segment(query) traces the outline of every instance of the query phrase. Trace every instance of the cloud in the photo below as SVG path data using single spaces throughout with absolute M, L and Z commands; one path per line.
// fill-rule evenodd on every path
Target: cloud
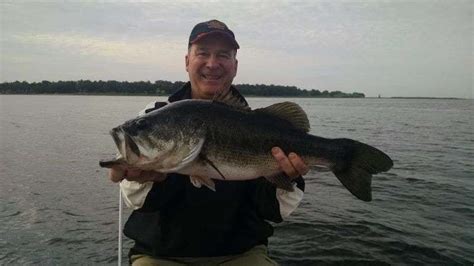
M 34 47 L 49 51 L 55 51 L 55 53 L 74 55 L 79 55 L 83 57 L 97 57 L 114 62 L 136 64 L 155 64 L 159 62 L 164 65 L 168 64 L 177 58 L 182 58 L 185 52 L 185 46 L 182 42 L 170 40 L 142 39 L 133 39 L 115 40 L 80 34 L 70 34 L 66 33 L 56 34 L 43 33 L 45 34 L 23 35 L 18 35 L 14 36 L 14 40 L 29 47 Z

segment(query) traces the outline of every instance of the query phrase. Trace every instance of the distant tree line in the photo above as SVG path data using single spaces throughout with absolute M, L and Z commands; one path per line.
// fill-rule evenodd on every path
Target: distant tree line
M 339 91 L 330 91 L 326 90 L 322 91 L 313 89 L 311 90 L 306 90 L 300 89 L 295 86 L 270 85 L 258 84 L 254 85 L 248 84 L 239 84 L 235 87 L 244 95 L 259 96 L 270 96 L 293 97 L 318 97 L 351 98 L 363 98 L 366 96 L 362 93 L 355 92 L 351 93 L 346 93 Z
M 60 81 L 54 82 L 46 81 L 29 83 L 25 81 L 21 82 L 17 81 L 0 83 L 0 94 L 114 94 L 137 95 L 152 95 L 163 96 L 172 94 L 184 85 L 185 83 L 181 81 L 175 81 L 175 82 L 159 80 L 152 83 L 149 81 L 129 82 L 125 81 L 100 81 L 81 80 L 77 81 Z M 249 84 L 239 84 L 235 87 L 244 95 L 249 96 L 305 97 L 364 98 L 365 94 L 356 92 L 350 93 L 346 93 L 339 91 L 332 91 L 306 90 L 300 89 L 294 86 L 270 85 L 258 84 L 253 85 Z

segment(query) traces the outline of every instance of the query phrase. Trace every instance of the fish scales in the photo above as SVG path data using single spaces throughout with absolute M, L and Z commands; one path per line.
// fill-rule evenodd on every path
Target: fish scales
M 209 154 L 210 159 L 215 162 L 226 162 L 242 169 L 247 168 L 265 168 L 269 171 L 278 172 L 278 165 L 271 154 L 272 147 L 279 146 L 285 151 L 292 151 L 296 152 L 305 158 L 308 162 L 313 161 L 307 155 L 311 154 L 307 150 L 306 133 L 295 130 L 288 130 L 288 123 L 276 117 L 273 117 L 266 114 L 262 114 L 237 110 L 225 110 L 230 108 L 223 106 L 207 106 L 206 110 L 202 110 L 203 117 L 207 117 L 207 132 L 206 141 L 201 152 L 205 154 Z M 224 109 L 216 112 L 216 109 Z

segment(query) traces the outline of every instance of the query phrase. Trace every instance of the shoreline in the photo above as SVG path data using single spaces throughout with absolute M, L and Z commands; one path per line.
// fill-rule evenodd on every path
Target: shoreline
M 122 93 L 0 93 L 0 95 L 46 95 L 69 96 L 67 95 L 76 96 L 137 96 L 158 97 L 168 97 L 171 95 L 162 95 L 150 94 L 134 93 L 130 94 Z M 336 99 L 334 98 L 341 99 L 363 99 L 369 97 L 325 97 L 303 96 L 282 96 L 276 95 L 272 96 L 272 95 L 267 96 L 255 95 L 242 95 L 249 98 L 315 98 Z
M 432 99 L 437 100 L 435 99 L 452 100 L 469 100 L 469 98 L 465 98 L 449 97 L 389 97 L 392 99 Z
M 418 100 L 422 99 L 431 100 L 474 100 L 469 98 L 445 97 L 405 97 L 401 96 L 389 97 L 325 97 L 303 96 L 281 96 L 277 95 L 273 96 L 271 95 L 267 96 L 255 95 L 244 95 L 245 97 L 252 98 L 303 98 L 326 99 L 409 99 Z M 135 93 L 131 94 L 121 93 L 0 93 L 0 95 L 46 95 L 69 96 L 67 95 L 76 96 L 136 96 L 159 97 L 168 97 L 171 95 L 163 95 L 147 94 Z

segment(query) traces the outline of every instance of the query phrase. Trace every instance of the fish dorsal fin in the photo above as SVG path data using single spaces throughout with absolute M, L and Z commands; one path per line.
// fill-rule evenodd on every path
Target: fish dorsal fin
M 305 132 L 309 132 L 310 126 L 308 118 L 306 114 L 302 108 L 298 104 L 291 102 L 280 102 L 282 103 L 277 103 L 264 108 L 255 109 L 256 112 L 261 112 L 272 115 L 276 116 L 287 121 L 297 128 Z
M 213 99 L 213 102 L 218 102 L 241 109 L 246 110 L 250 110 L 250 108 L 245 100 L 236 92 L 230 88 L 227 90 L 222 91 L 218 93 L 217 92 Z

